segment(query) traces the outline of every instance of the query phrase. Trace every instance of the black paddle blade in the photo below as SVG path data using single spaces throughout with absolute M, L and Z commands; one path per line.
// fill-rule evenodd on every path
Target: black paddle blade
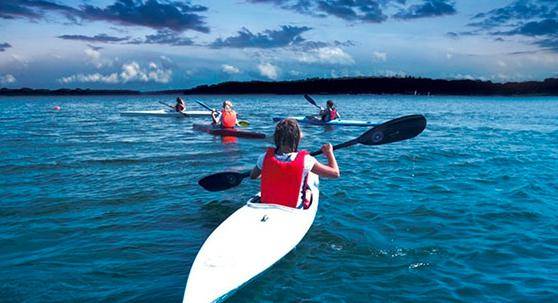
M 304 97 L 307 101 L 315 106 L 318 106 L 315 100 L 308 95 L 306 94 L 305 93 Z
M 381 145 L 413 138 L 420 134 L 426 128 L 426 118 L 422 115 L 408 115 L 388 121 L 369 130 L 357 138 L 358 143 L 366 145 Z
M 211 175 L 205 177 L 199 180 L 198 184 L 208 191 L 221 191 L 226 190 L 239 185 L 245 177 L 249 176 L 249 172 L 244 173 L 232 172 L 222 172 Z

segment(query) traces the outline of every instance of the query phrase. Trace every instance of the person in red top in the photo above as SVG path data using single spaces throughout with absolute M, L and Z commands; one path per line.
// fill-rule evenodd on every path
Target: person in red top
M 250 177 L 254 179 L 261 177 L 261 202 L 282 205 L 295 208 L 308 208 L 311 200 L 311 194 L 306 185 L 307 176 L 311 172 L 323 177 L 337 178 L 341 175 L 334 155 L 332 145 L 328 143 L 323 145 L 321 148 L 328 161 L 327 166 L 318 161 L 305 150 L 298 151 L 298 148 L 302 135 L 300 128 L 296 120 L 292 119 L 285 119 L 277 124 L 274 135 L 275 148 L 269 147 L 266 152 L 260 156 L 256 165 L 252 170 Z
M 340 116 L 332 100 L 328 100 L 326 104 L 326 109 L 322 109 L 319 114 L 321 118 L 322 121 L 327 122 L 340 118 Z
M 179 97 L 176 99 L 176 103 L 175 107 L 174 107 L 177 112 L 182 112 L 186 109 L 186 105 L 184 101 L 181 97 Z
M 233 110 L 233 106 L 231 101 L 228 100 L 223 102 L 223 106 L 220 112 L 214 111 L 212 112 L 212 116 L 213 124 L 221 126 L 223 128 L 233 128 L 238 125 L 237 117 L 237 113 Z

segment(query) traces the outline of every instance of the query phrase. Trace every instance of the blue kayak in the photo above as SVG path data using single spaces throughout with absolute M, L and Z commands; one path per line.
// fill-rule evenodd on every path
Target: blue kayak
M 377 123 L 366 121 L 356 120 L 338 119 L 326 122 L 322 121 L 322 120 L 315 116 L 299 116 L 297 117 L 288 117 L 296 120 L 300 123 L 304 124 L 321 125 L 328 125 L 351 126 L 364 126 L 364 127 L 377 125 Z M 286 117 L 274 117 L 272 121 L 277 122 L 282 120 Z

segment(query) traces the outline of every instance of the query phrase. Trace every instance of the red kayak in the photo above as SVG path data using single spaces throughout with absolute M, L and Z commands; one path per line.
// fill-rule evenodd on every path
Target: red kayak
M 245 138 L 260 139 L 265 139 L 266 135 L 262 133 L 253 132 L 249 131 L 241 130 L 234 128 L 235 129 L 227 128 L 221 128 L 217 126 L 214 126 L 210 124 L 193 124 L 193 129 L 211 134 L 211 135 L 222 136 L 229 136 Z

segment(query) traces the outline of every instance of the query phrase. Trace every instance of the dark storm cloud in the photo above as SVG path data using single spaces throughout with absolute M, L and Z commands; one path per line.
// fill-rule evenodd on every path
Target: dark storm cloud
M 558 17 L 558 1 L 530 0 L 517 0 L 506 6 L 477 14 L 472 19 L 473 21 L 469 25 L 480 29 L 491 30 L 498 27 L 508 25 L 513 25 L 519 22 L 527 22 L 533 19 L 554 19 Z
M 52 12 L 61 13 L 75 23 L 79 20 L 104 21 L 127 26 L 143 26 L 159 30 L 167 29 L 179 32 L 191 30 L 207 33 L 209 29 L 205 22 L 205 17 L 199 14 L 208 10 L 206 6 L 194 5 L 189 2 L 160 0 L 117 0 L 112 4 L 103 8 L 90 5 L 85 5 L 75 8 L 44 0 L 1 0 L 0 5 L 0 18 L 9 19 L 21 18 L 36 19 L 44 18 L 46 12 Z
M 205 24 L 204 18 L 198 14 L 207 10 L 207 7 L 199 5 L 193 5 L 187 2 L 175 1 L 177 2 L 150 0 L 143 1 L 125 0 L 117 0 L 115 3 L 104 8 L 87 5 L 82 6 L 81 10 L 83 18 L 91 20 L 102 20 L 128 26 L 143 26 L 158 29 L 167 29 L 180 32 L 187 30 L 193 30 L 205 33 L 209 32 L 209 28 Z
M 112 36 L 105 34 L 99 34 L 94 36 L 78 35 L 64 35 L 58 36 L 58 38 L 66 40 L 74 40 L 90 42 L 104 43 L 119 42 L 125 41 L 129 39 L 131 37 L 118 37 Z
M 253 33 L 246 28 L 243 28 L 237 32 L 237 35 L 225 38 L 219 38 L 210 44 L 211 47 L 216 48 L 222 48 L 226 47 L 235 48 L 274 48 L 290 46 L 302 44 L 306 40 L 300 35 L 303 33 L 311 29 L 310 27 L 301 27 L 284 25 L 278 30 L 268 30 L 258 33 Z
M 272 4 L 284 9 L 295 11 L 299 13 L 320 17 L 324 17 L 329 15 L 350 21 L 358 21 L 375 23 L 385 21 L 387 17 L 382 10 L 383 6 L 390 2 L 404 3 L 404 0 L 385 0 L 381 1 L 363 0 L 248 0 L 253 3 L 265 3 Z
M 176 46 L 185 46 L 194 45 L 194 41 L 187 37 L 183 37 L 170 30 L 162 30 L 154 34 L 145 36 L 145 39 L 136 39 L 129 43 L 134 44 L 158 44 Z
M 447 0 L 426 0 L 419 4 L 412 5 L 394 15 L 395 18 L 402 19 L 415 19 L 420 18 L 435 17 L 447 15 L 451 15 L 456 14 L 455 3 Z
M 388 6 L 393 4 L 400 5 L 405 5 L 407 0 L 247 0 L 252 3 L 263 3 L 272 4 L 283 9 L 295 11 L 299 13 L 319 17 L 334 16 L 349 21 L 357 21 L 371 23 L 381 23 L 389 18 L 384 11 Z M 393 17 L 400 19 L 412 19 L 447 15 L 451 15 L 456 13 L 454 2 L 449 0 L 422 0 L 421 2 L 403 9 Z
M 515 35 L 534 38 L 536 40 L 527 42 L 543 49 L 558 52 L 558 1 L 552 0 L 517 0 L 505 6 L 475 15 L 472 22 L 468 25 L 477 28 L 476 34 L 486 33 L 490 35 L 501 36 Z
M 534 44 L 535 44 L 545 49 L 553 51 L 558 52 L 558 38 L 546 38 L 548 39 L 543 39 L 535 42 Z
M 9 43 L 5 42 L 4 43 L 0 43 L 0 52 L 4 52 L 7 49 L 12 47 Z
M 493 34 L 508 35 L 520 35 L 531 36 L 554 35 L 558 35 L 558 21 L 553 19 L 547 19 L 540 21 L 535 21 L 529 22 L 517 27 L 513 30 L 504 32 L 497 32 Z
M 35 19 L 39 19 L 43 17 L 45 11 L 53 11 L 64 14 L 71 20 L 75 20 L 75 16 L 79 14 L 79 10 L 65 5 L 58 4 L 54 2 L 39 0 L 2 0 L 0 3 L 0 18 L 9 19 L 22 18 Z

